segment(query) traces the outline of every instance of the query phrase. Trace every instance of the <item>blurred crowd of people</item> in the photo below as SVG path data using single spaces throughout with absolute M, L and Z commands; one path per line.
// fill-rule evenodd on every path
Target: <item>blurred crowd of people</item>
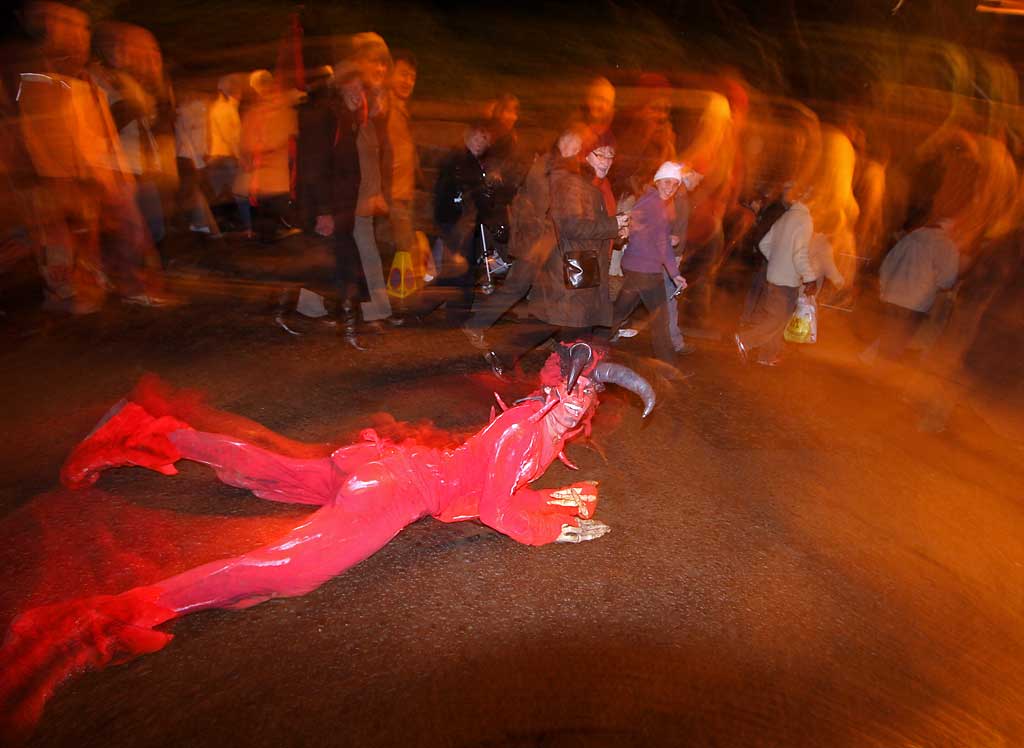
M 732 69 L 714 75 L 675 71 L 635 74 L 616 84 L 601 75 L 580 82 L 575 108 L 549 104 L 537 90 L 500 94 L 466 124 L 461 143 L 426 169 L 410 105 L 419 72 L 415 53 L 393 49 L 372 31 L 347 37 L 333 65 L 303 67 L 300 35 L 294 36 L 297 63 L 220 77 L 214 92 L 195 85 L 173 89 L 156 39 L 142 27 L 111 21 L 94 24 L 77 6 L 30 0 L 21 14 L 26 38 L 6 51 L 2 83 L 5 232 L 24 237 L 37 256 L 48 310 L 79 314 L 95 312 L 111 293 L 129 302 L 159 307 L 182 302 L 164 286 L 162 249 L 170 228 L 213 240 L 227 235 L 271 244 L 299 234 L 330 248 L 330 276 L 320 284 L 329 320 L 352 348 L 363 349 L 366 329 L 417 323 L 443 306 L 448 324 L 460 328 L 500 377 L 526 352 L 552 338 L 598 338 L 612 344 L 646 328 L 654 357 L 670 365 L 696 349 L 681 331 L 712 324 L 738 266 L 751 283 L 734 341 L 740 359 L 774 367 L 781 361 L 785 330 L 802 296 L 848 310 L 868 289 L 885 322 L 861 361 L 899 361 L 936 323 L 956 328 L 955 342 L 938 346 L 951 361 L 961 357 L 984 313 L 1021 260 L 1021 122 L 1015 76 L 997 60 L 987 60 L 991 89 L 982 100 L 963 90 L 933 91 L 930 98 L 909 82 L 878 80 L 846 101 L 810 105 L 756 90 Z M 385 270 L 401 252 L 421 289 L 394 301 Z M 287 283 L 277 320 L 288 331 L 298 283 Z M 519 131 L 520 109 L 530 106 L 540 138 L 528 144 Z M 495 327 L 497 320 L 523 301 L 517 324 Z M 959 293 L 958 315 L 949 323 L 954 293 Z M 432 192 L 431 215 L 419 204 Z

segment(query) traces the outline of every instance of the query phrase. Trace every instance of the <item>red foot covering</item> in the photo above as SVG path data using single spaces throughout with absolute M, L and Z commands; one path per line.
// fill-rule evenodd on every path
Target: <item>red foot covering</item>
M 185 423 L 169 416 L 155 418 L 139 405 L 128 401 L 111 418 L 75 448 L 61 469 L 61 483 L 76 490 L 95 483 L 104 468 L 131 465 L 146 467 L 168 475 L 178 473 L 172 464 L 182 457 L 166 436 L 170 432 L 189 427 Z
M 0 678 L 0 737 L 13 741 L 25 737 L 37 722 L 48 699 L 58 685 L 74 674 L 126 661 L 140 655 L 158 651 L 173 637 L 169 634 L 151 629 L 174 616 L 173 612 L 156 604 L 157 588 L 142 587 L 119 595 L 85 598 L 33 609 L 21 615 L 12 623 L 0 653 L 4 668 Z

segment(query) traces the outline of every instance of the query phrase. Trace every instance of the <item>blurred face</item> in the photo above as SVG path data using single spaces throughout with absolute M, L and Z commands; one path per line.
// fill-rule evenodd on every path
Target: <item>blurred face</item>
M 559 138 L 558 147 L 560 154 L 563 158 L 569 158 L 578 155 L 582 145 L 582 139 L 578 134 L 569 132 L 564 134 Z
M 387 78 L 388 70 L 388 63 L 386 58 L 382 55 L 375 55 L 360 61 L 360 67 L 367 85 L 370 89 L 377 89 L 382 88 Z
M 27 5 L 25 9 L 26 26 L 33 32 L 41 36 L 44 53 L 51 57 L 65 58 L 69 68 L 78 70 L 89 61 L 91 36 L 89 18 L 85 13 L 77 9 L 54 2 L 34 2 Z
M 490 144 L 490 138 L 486 132 L 479 130 L 474 130 L 468 134 L 465 140 L 465 144 L 468 150 L 477 158 L 481 157 L 486 151 Z
M 595 173 L 599 179 L 604 179 L 607 175 L 612 165 L 614 159 L 615 153 L 614 149 L 609 146 L 603 146 L 590 152 L 586 158 L 587 163 L 594 169 Z
M 519 107 L 518 103 L 512 102 L 507 104 L 497 112 L 497 120 L 502 130 L 507 131 L 513 129 L 519 118 Z
M 350 111 L 357 111 L 363 107 L 365 103 L 365 95 L 361 80 L 355 79 L 341 86 L 341 91 L 342 99 L 346 107 Z
M 575 429 L 579 426 L 589 409 L 593 406 L 596 393 L 596 385 L 585 376 L 581 375 L 572 393 L 567 392 L 565 382 L 559 385 L 556 391 L 560 401 L 548 414 L 546 418 L 554 433 L 561 435 Z
M 652 124 L 661 124 L 667 122 L 670 109 L 668 99 L 664 97 L 659 97 L 646 103 L 641 110 L 639 114 L 640 118 L 645 121 Z
M 614 113 L 615 97 L 615 89 L 606 81 L 600 81 L 592 84 L 587 90 L 585 97 L 585 106 L 592 122 L 606 124 L 611 121 Z
M 162 57 L 158 46 L 153 38 L 146 32 L 141 30 L 126 32 L 114 48 L 111 62 L 115 68 L 126 71 L 132 74 L 143 83 L 157 83 L 162 76 Z
M 392 91 L 398 99 L 404 101 L 410 98 L 412 94 L 416 83 L 417 75 L 417 71 L 407 61 L 401 60 L 396 62 L 390 80 L 390 86 Z
M 680 182 L 673 179 L 658 179 L 655 183 L 659 196 L 662 200 L 668 201 L 675 194 L 678 189 Z

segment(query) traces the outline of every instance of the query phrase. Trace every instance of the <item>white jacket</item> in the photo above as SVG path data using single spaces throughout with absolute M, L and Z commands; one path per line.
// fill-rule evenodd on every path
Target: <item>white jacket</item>
M 759 244 L 759 249 L 768 261 L 767 274 L 768 282 L 778 286 L 799 287 L 806 282 L 811 282 L 817 279 L 811 264 L 810 255 L 810 244 L 813 231 L 812 219 L 808 208 L 800 202 L 795 202 L 789 208 L 774 224 Z

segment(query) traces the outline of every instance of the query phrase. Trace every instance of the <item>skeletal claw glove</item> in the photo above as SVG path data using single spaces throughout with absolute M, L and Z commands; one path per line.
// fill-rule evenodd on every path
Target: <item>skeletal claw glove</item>
M 597 500 L 597 481 L 582 481 L 571 486 L 551 491 L 550 498 L 547 503 L 550 505 L 575 508 L 579 517 L 584 518 L 590 518 L 593 514 Z
M 561 533 L 555 542 L 560 543 L 579 543 L 592 540 L 599 538 L 608 533 L 611 529 L 608 525 L 596 520 L 582 519 L 578 521 L 578 526 L 567 524 L 563 524 Z

